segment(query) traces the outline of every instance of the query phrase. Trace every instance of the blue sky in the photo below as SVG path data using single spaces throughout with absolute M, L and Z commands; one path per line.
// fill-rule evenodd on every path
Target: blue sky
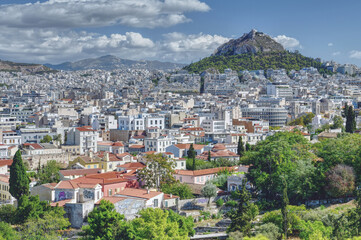
M 361 33 L 359 25 L 361 21 L 361 1 L 357 0 L 340 1 L 332 0 L 304 0 L 300 1 L 284 0 L 273 1 L 269 0 L 115 0 L 52 0 L 44 1 L 10 0 L 0 0 L 0 59 L 22 62 L 57 63 L 110 54 L 129 59 L 152 59 L 188 63 L 210 55 L 218 46 L 232 38 L 236 38 L 254 28 L 270 35 L 290 50 L 298 50 L 306 56 L 319 57 L 325 60 L 334 60 L 341 63 L 353 63 L 361 66 Z

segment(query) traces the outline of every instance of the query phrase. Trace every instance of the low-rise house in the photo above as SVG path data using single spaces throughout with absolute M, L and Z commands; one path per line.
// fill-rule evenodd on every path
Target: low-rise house
M 9 168 L 11 165 L 13 161 L 13 160 L 2 159 L 1 161 L 0 159 L 0 174 L 7 174 L 9 170 Z
M 117 196 L 124 197 L 128 197 L 138 199 L 145 199 L 146 203 L 145 202 L 145 207 L 149 207 L 158 208 L 162 207 L 162 203 L 164 199 L 164 193 L 155 191 L 151 191 L 144 189 L 140 189 L 126 188 L 117 193 Z
M 15 200 L 15 198 L 10 194 L 9 189 L 10 189 L 9 184 L 9 179 L 10 179 L 9 175 L 0 174 L 0 202 L 4 203 L 8 203 L 13 204 L 13 203 Z
M 174 157 L 178 158 L 182 158 L 187 156 L 187 153 L 189 149 L 191 144 L 174 144 L 167 147 L 166 148 L 166 152 L 169 152 L 174 154 Z M 202 154 L 204 150 L 205 145 L 195 144 L 193 144 L 193 147 L 196 152 L 197 155 Z
M 199 170 L 191 171 L 193 170 L 176 170 L 174 174 L 175 179 L 180 181 L 182 183 L 195 184 L 199 184 L 203 185 L 209 180 L 211 180 L 217 176 L 218 172 L 219 172 L 225 169 L 232 171 L 236 170 L 236 167 L 218 167 L 220 168 L 215 168 Z
M 240 157 L 239 155 L 238 155 L 234 152 L 226 149 L 225 145 L 223 144 L 216 144 L 212 149 L 210 152 L 211 157 L 210 157 L 212 162 L 213 161 L 221 158 L 226 159 L 233 161 L 238 161 Z M 199 159 L 204 160 L 208 160 L 209 152 L 206 151 L 201 154 L 202 155 L 197 155 L 196 158 Z
M 70 180 L 88 175 L 93 174 L 101 173 L 102 169 L 98 168 L 92 169 L 75 169 L 63 170 L 59 170 L 60 180 Z
M 125 152 L 124 149 L 124 144 L 121 142 L 120 141 L 116 142 L 106 141 L 108 142 L 103 141 L 101 142 L 97 142 L 97 150 L 100 151 L 109 152 L 115 154 L 121 154 Z

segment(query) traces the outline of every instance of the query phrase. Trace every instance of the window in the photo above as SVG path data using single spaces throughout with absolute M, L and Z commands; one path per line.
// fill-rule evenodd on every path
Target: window
M 109 189 L 109 196 L 113 195 L 112 194 L 112 189 Z
M 163 202 L 165 203 L 165 207 L 168 207 L 168 201 Z
M 181 162 L 181 166 L 184 167 L 184 162 Z
M 158 199 L 154 199 L 154 207 L 158 207 Z
M 182 182 L 182 177 L 179 178 L 180 182 Z

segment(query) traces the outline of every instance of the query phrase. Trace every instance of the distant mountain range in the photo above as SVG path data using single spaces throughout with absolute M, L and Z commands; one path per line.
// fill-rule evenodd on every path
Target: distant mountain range
M 19 63 L 17 63 L 9 61 L 4 61 L 0 60 L 0 71 L 15 72 L 20 72 L 28 74 L 35 74 L 48 72 L 52 72 L 53 70 L 48 67 L 45 66 L 40 64 Z
M 161 70 L 166 70 L 170 69 L 181 68 L 185 66 L 185 64 L 180 64 L 168 62 L 152 61 L 145 60 L 143 61 L 138 61 L 118 58 L 118 57 L 111 55 L 104 56 L 97 58 L 90 58 L 74 62 L 65 62 L 57 65 L 47 64 L 43 64 L 46 66 L 53 69 L 71 71 L 92 69 L 111 70 L 129 68 L 145 69 L 152 70 L 158 69 Z
M 245 70 L 260 70 L 275 69 L 298 70 L 307 67 L 314 67 L 318 69 L 320 73 L 324 73 L 331 74 L 331 72 L 323 68 L 321 62 L 316 59 L 304 56 L 297 52 L 290 52 L 284 49 L 282 45 L 266 34 L 253 30 L 237 39 L 233 39 L 219 46 L 212 55 L 201 60 L 184 67 L 184 69 L 190 72 L 199 73 L 209 69 L 215 69 L 222 72 L 228 68 L 238 71 Z

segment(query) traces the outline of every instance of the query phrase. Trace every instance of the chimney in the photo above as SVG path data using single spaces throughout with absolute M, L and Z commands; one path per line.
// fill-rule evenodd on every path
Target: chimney
M 150 192 L 148 188 L 147 190 L 147 194 L 151 193 Z
M 89 156 L 92 162 L 93 156 L 93 152 L 91 151 L 89 151 Z
M 109 162 L 109 152 L 106 152 L 106 157 L 105 155 L 106 160 L 105 158 L 106 162 Z
M 170 194 L 170 198 L 172 198 L 172 194 Z

